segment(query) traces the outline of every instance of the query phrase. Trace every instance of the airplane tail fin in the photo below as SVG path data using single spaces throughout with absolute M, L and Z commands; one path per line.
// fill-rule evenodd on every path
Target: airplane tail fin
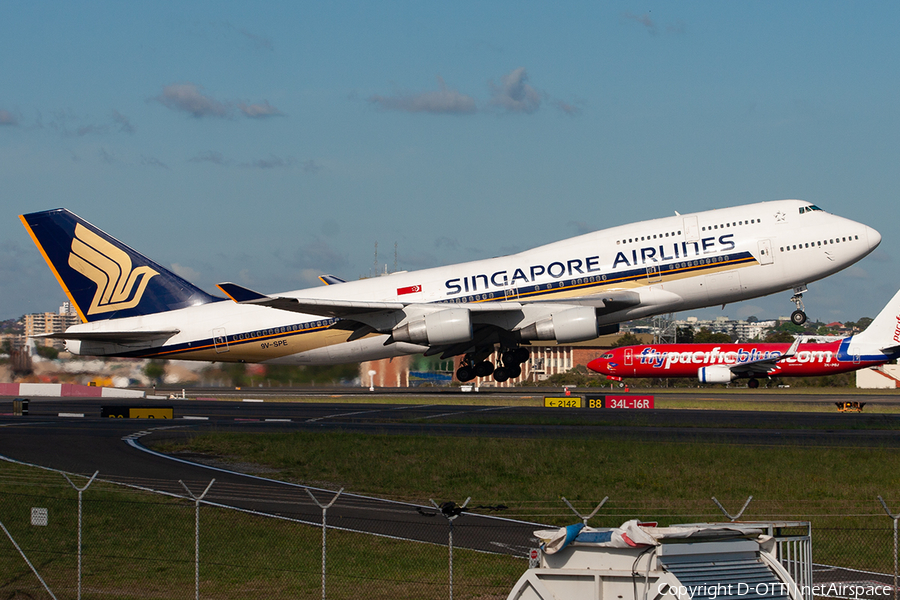
M 887 352 L 900 348 L 900 292 L 899 290 L 864 331 L 852 337 L 852 344 L 880 350 Z
M 83 322 L 152 314 L 222 300 L 210 295 L 65 209 L 46 211 L 20 215 L 20 219 L 77 311 Z

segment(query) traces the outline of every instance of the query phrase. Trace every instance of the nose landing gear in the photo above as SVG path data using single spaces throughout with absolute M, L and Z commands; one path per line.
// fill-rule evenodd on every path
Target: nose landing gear
M 803 293 L 807 291 L 806 285 L 794 287 L 794 294 L 790 300 L 796 305 L 796 310 L 791 313 L 791 322 L 794 324 L 799 326 L 804 324 L 807 320 L 807 316 L 805 313 L 805 307 L 802 300 Z

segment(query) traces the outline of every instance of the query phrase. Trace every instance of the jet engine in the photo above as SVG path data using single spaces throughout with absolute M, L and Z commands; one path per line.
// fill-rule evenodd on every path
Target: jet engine
M 471 340 L 473 336 L 473 331 L 470 313 L 467 309 L 453 308 L 425 314 L 424 317 L 402 323 L 391 331 L 394 341 L 425 345 L 438 345 L 459 343 Z
M 734 380 L 736 377 L 735 373 L 728 367 L 723 365 L 715 365 L 713 366 L 700 368 L 698 371 L 698 378 L 701 383 L 728 383 Z
M 560 343 L 570 343 L 589 340 L 597 338 L 600 334 L 595 309 L 591 307 L 575 307 L 553 314 L 548 318 L 533 323 L 519 330 L 519 334 L 522 340 L 555 340 Z

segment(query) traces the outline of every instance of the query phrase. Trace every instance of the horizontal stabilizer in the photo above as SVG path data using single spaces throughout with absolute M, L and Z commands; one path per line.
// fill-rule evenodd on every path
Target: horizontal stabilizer
M 146 341 L 167 339 L 179 333 L 179 329 L 171 329 L 167 330 L 147 331 L 104 331 L 66 332 L 35 335 L 34 338 L 42 338 L 98 342 L 115 343 L 130 343 Z
M 894 345 L 880 349 L 885 354 L 890 356 L 895 354 L 900 353 L 900 345 Z

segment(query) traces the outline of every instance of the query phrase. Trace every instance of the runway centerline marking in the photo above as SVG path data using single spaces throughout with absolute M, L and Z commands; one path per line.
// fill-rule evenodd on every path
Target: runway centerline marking
M 351 416 L 381 412 L 386 412 L 409 409 L 422 408 L 426 408 L 433 405 L 419 405 L 411 406 L 403 405 L 394 408 L 386 409 L 384 408 L 353 412 L 345 413 L 339 413 L 306 420 L 305 422 L 310 423 L 326 419 L 343 417 L 347 416 Z
M 476 410 L 468 411 L 461 411 L 445 413 L 433 415 L 422 417 L 424 419 L 429 419 L 449 416 L 460 415 L 464 415 L 495 410 L 505 410 L 511 407 L 506 406 L 501 407 L 490 407 Z

